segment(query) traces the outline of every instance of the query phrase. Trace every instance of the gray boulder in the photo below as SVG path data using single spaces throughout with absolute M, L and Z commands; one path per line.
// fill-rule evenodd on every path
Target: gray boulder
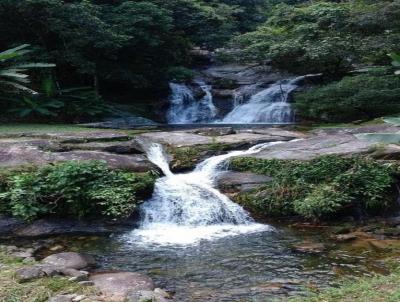
M 22 283 L 31 281 L 37 279 L 42 278 L 46 276 L 42 269 L 39 267 L 35 266 L 31 266 L 29 267 L 24 267 L 19 269 L 15 272 L 15 276 L 18 281 L 18 282 Z
M 219 174 L 217 180 L 217 184 L 219 188 L 223 191 L 236 191 L 243 192 L 251 190 L 259 187 L 272 180 L 272 178 L 264 175 L 260 175 L 252 173 L 248 173 L 234 172 L 228 171 Z
M 95 266 L 96 262 L 94 258 L 90 255 L 77 253 L 73 252 L 65 252 L 51 255 L 43 259 L 42 263 L 60 267 L 71 269 L 75 269 L 77 270 Z

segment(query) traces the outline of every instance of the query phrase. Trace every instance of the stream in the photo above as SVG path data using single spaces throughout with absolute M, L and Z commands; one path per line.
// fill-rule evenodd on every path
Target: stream
M 352 276 L 369 275 L 373 272 L 381 272 L 385 270 L 380 260 L 380 254 L 360 246 L 350 246 L 330 242 L 331 229 L 306 230 L 256 223 L 245 210 L 214 188 L 214 181 L 230 157 L 255 153 L 269 147 L 270 143 L 256 146 L 245 151 L 234 151 L 223 155 L 211 157 L 199 164 L 193 172 L 182 174 L 171 173 L 165 153 L 161 145 L 151 143 L 147 148 L 148 158 L 163 170 L 165 176 L 156 181 L 153 197 L 141 206 L 141 222 L 138 228 L 126 233 L 110 237 L 103 237 L 67 239 L 69 249 L 87 252 L 96 256 L 102 265 L 101 269 L 116 269 L 142 272 L 152 277 L 158 286 L 175 293 L 176 301 L 183 302 L 264 302 L 272 299 L 304 294 L 307 289 L 322 289 L 336 284 L 339 276 Z M 321 242 L 329 247 L 327 252 L 319 255 L 296 254 L 291 247 L 304 241 Z

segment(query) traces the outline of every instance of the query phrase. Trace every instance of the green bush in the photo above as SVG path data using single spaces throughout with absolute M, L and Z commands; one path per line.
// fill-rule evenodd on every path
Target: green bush
M 9 176 L 6 181 L 3 180 L 2 192 L 0 196 L 3 211 L 14 216 L 29 220 L 44 216 L 71 217 L 85 218 L 96 217 L 121 218 L 130 216 L 142 198 L 152 191 L 152 186 L 155 178 L 150 174 L 139 175 L 134 173 L 111 170 L 103 162 L 95 161 L 80 162 L 72 161 L 44 167 L 36 171 L 20 173 Z
M 374 76 L 374 75 L 365 74 L 352 77 L 346 77 L 339 81 L 323 86 L 313 88 L 307 91 L 295 94 L 295 106 L 300 118 L 308 120 L 328 122 L 346 122 L 358 120 L 371 119 L 400 112 L 400 77 L 393 75 Z
M 353 209 L 368 214 L 376 214 L 388 209 L 394 202 L 395 197 L 394 184 L 399 173 L 395 165 L 383 164 L 373 160 L 360 157 L 344 158 L 338 156 L 330 155 L 306 161 L 265 160 L 248 158 L 236 158 L 231 161 L 231 168 L 240 171 L 249 171 L 274 177 L 272 181 L 266 184 L 260 189 L 239 196 L 238 201 L 255 213 L 265 216 L 280 216 L 299 215 L 308 219 L 317 219 L 329 217 L 334 218 L 349 211 L 351 215 Z

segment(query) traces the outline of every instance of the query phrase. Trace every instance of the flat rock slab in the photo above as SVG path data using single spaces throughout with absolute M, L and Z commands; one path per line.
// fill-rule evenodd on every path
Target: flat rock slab
M 144 155 L 125 155 L 113 154 L 105 152 L 95 151 L 88 151 L 82 150 L 78 151 L 63 152 L 58 154 L 54 157 L 53 161 L 63 161 L 78 160 L 82 161 L 91 160 L 101 160 L 106 162 L 109 167 L 116 169 L 121 169 L 128 170 L 134 172 L 147 172 L 158 168 L 150 162 Z
M 109 302 L 121 302 L 126 301 L 129 296 L 133 295 L 142 291 L 154 291 L 154 284 L 151 278 L 144 275 L 138 273 L 126 272 L 116 272 L 114 273 L 103 273 L 97 274 L 90 276 L 89 280 L 93 282 L 95 287 L 100 291 Z
M 95 266 L 96 262 L 94 258 L 90 255 L 72 252 L 65 252 L 51 255 L 43 259 L 42 263 L 54 266 L 59 267 L 78 270 L 86 268 Z
M 251 157 L 263 159 L 303 160 L 309 160 L 322 155 L 350 155 L 372 153 L 371 147 L 375 145 L 374 143 L 359 140 L 352 135 L 347 134 L 327 135 L 323 136 L 321 135 L 298 141 L 288 142 L 272 146 L 256 154 L 247 156 Z
M 81 150 L 62 152 L 53 152 L 47 151 L 42 147 L 49 143 L 48 142 L 42 141 L 34 141 L 34 144 L 30 142 L 10 142 L 3 144 L 0 138 L 0 167 L 15 167 L 25 165 L 35 165 L 39 166 L 56 162 L 74 160 L 102 160 L 106 162 L 110 168 L 123 169 L 135 172 L 146 172 L 157 169 L 144 155 L 136 154 L 128 155 L 111 153 L 104 151 L 99 151 Z M 116 147 L 114 145 L 114 152 Z
M 280 128 L 262 128 L 258 129 L 241 129 L 237 130 L 237 133 L 248 133 L 261 134 L 271 136 L 276 136 L 283 137 L 291 139 L 303 139 L 309 137 L 310 135 L 304 133 L 299 131 L 295 131 L 287 130 Z
M 147 141 L 164 144 L 170 145 L 176 147 L 183 147 L 201 145 L 209 144 L 213 143 L 213 138 L 196 134 L 183 132 L 179 131 L 175 131 L 173 132 L 158 132 L 146 133 L 136 136 L 140 139 L 143 139 Z
M 397 127 L 393 125 L 387 124 L 379 124 L 375 125 L 365 125 L 353 127 L 342 127 L 324 128 L 316 129 L 310 132 L 317 135 L 326 135 L 349 134 L 372 133 L 396 133 L 400 131 L 400 127 Z
M 96 234 L 107 234 L 132 228 L 132 222 L 127 221 L 118 225 L 110 225 L 103 222 L 86 222 L 75 220 L 62 219 L 52 220 L 41 219 L 28 224 L 22 221 L 14 219 L 10 225 L 5 229 L 0 229 L 0 236 L 5 235 L 15 235 L 19 237 L 44 237 L 68 234 L 85 234 L 89 235 Z M 0 218 L 0 227 L 4 224 L 9 225 L 11 218 Z
M 290 140 L 290 138 L 286 137 L 277 136 L 261 134 L 251 133 L 239 133 L 237 134 L 227 135 L 215 138 L 215 142 L 222 144 L 229 145 L 241 145 L 245 146 L 246 145 L 250 146 L 268 142 L 285 141 Z
M 250 146 L 262 143 L 278 141 L 286 141 L 292 139 L 289 137 L 281 136 L 250 133 L 225 134 L 218 136 L 213 136 L 213 137 L 181 131 L 175 131 L 173 132 L 157 132 L 141 134 L 137 137 L 149 141 L 169 145 L 175 147 L 186 147 L 219 143 L 219 144 L 228 145 L 234 147 Z
M 234 172 L 229 171 L 218 174 L 217 183 L 218 187 L 224 191 L 232 188 L 236 188 L 240 191 L 247 191 L 259 187 L 272 180 L 272 178 L 267 176 L 252 173 L 248 173 Z
M 103 132 L 88 132 L 66 133 L 47 133 L 41 136 L 51 139 L 55 139 L 63 143 L 75 143 L 83 142 L 106 141 L 111 141 L 128 140 L 129 136 L 124 134 L 113 132 L 109 132 L 105 131 Z
M 120 154 L 142 154 L 143 152 L 142 147 L 134 141 L 124 141 L 120 142 L 92 142 L 86 143 L 70 144 L 64 144 L 60 147 L 64 147 L 68 150 L 78 150 L 95 151 L 99 151 Z

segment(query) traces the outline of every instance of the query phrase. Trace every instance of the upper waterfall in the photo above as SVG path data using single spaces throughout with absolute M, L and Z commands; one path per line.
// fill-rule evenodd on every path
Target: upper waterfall
M 204 95 L 200 100 L 196 99 L 192 89 L 188 86 L 184 84 L 170 83 L 171 95 L 169 100 L 170 102 L 170 107 L 167 113 L 167 120 L 169 124 L 179 124 L 202 123 L 208 123 L 213 121 L 217 113 L 216 108 L 213 103 L 213 97 L 211 91 L 211 87 L 202 82 L 196 82 L 204 93 Z
M 227 116 L 223 118 L 222 122 L 232 124 L 236 123 L 240 124 L 253 123 L 269 123 L 273 124 L 278 123 L 293 123 L 295 118 L 291 105 L 288 101 L 290 94 L 298 87 L 297 83 L 304 77 L 300 77 L 290 80 L 280 81 L 261 91 L 253 95 L 247 103 L 238 103 L 231 112 Z
M 289 124 L 295 122 L 295 115 L 289 100 L 290 96 L 294 90 L 298 88 L 298 82 L 307 76 L 294 78 L 279 81 L 262 90 L 262 83 L 243 85 L 235 90 L 230 101 L 230 111 L 220 111 L 215 104 L 212 86 L 198 81 L 197 84 L 205 95 L 200 98 L 196 98 L 193 87 L 184 84 L 170 83 L 171 93 L 169 101 L 170 107 L 167 113 L 167 120 L 169 124 L 217 123 L 234 124 Z M 226 108 L 227 100 L 224 100 L 224 105 Z

